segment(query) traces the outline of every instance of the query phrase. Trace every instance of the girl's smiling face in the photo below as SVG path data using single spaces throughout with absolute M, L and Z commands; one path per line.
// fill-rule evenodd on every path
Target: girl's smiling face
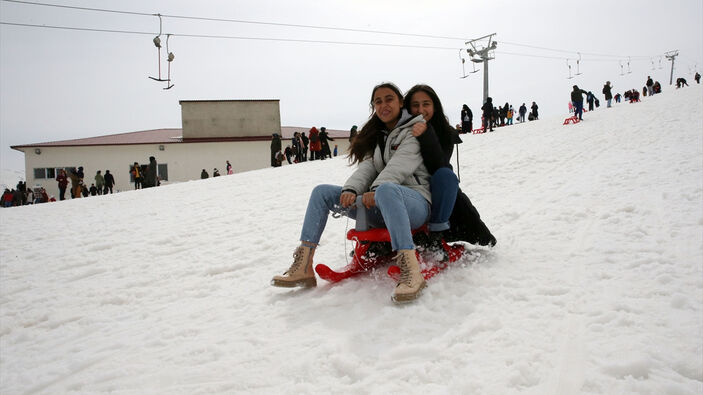
M 374 92 L 373 99 L 373 105 L 375 113 L 383 123 L 387 126 L 389 130 L 395 126 L 400 116 L 402 105 L 402 101 L 392 89 L 384 87 L 380 87 Z
M 424 120 L 428 122 L 431 120 L 434 114 L 434 105 L 429 95 L 425 92 L 420 90 L 414 93 L 411 98 L 410 105 L 410 111 L 412 115 L 423 115 Z

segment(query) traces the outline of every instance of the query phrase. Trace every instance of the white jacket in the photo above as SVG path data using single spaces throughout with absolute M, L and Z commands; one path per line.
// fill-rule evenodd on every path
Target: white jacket
M 415 123 L 424 122 L 422 115 L 411 117 L 404 109 L 397 126 L 391 132 L 381 131 L 387 135 L 384 150 L 377 144 L 372 155 L 368 155 L 364 160 L 360 162 L 358 168 L 345 183 L 342 189 L 354 191 L 358 195 L 374 190 L 383 183 L 393 183 L 405 186 L 417 191 L 431 204 L 430 181 L 430 175 L 423 163 L 418 140 L 412 134 L 412 127 Z

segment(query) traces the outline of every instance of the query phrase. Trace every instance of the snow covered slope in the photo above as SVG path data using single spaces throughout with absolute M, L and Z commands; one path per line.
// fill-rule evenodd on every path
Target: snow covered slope
M 582 124 L 561 126 L 562 119 L 547 119 L 498 129 L 493 133 L 465 136 L 459 149 L 461 184 L 499 241 L 494 250 L 478 249 L 473 257 L 434 277 L 418 302 L 399 308 L 389 301 L 394 284 L 382 271 L 331 285 L 321 281 L 313 290 L 288 290 L 269 287 L 269 279 L 290 265 L 310 189 L 318 183 L 342 183 L 353 170 L 340 158 L 100 197 L 0 210 L 0 393 L 127 393 L 131 394 L 304 393 L 636 394 L 701 394 L 703 385 L 703 89 L 695 86 L 587 113 Z M 344 265 L 350 247 L 343 236 L 352 221 L 331 219 L 315 258 L 333 267 Z

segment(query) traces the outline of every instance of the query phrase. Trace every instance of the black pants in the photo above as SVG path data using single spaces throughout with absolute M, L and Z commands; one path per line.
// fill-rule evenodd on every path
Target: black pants
M 60 186 L 59 189 L 60 201 L 66 200 L 65 199 L 65 197 L 66 187 L 61 188 Z

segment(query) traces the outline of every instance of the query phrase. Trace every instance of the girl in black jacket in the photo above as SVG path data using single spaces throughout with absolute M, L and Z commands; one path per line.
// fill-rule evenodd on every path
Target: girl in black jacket
M 407 92 L 404 101 L 404 106 L 414 115 L 422 114 L 426 122 L 414 124 L 413 133 L 420 143 L 421 151 L 425 166 L 431 175 L 430 185 L 432 198 L 431 214 L 429 224 L 430 238 L 429 249 L 435 253 L 442 253 L 443 258 L 447 258 L 441 244 L 442 239 L 462 240 L 472 243 L 480 241 L 475 238 L 456 235 L 449 237 L 450 228 L 456 229 L 455 224 L 450 224 L 450 216 L 454 216 L 455 203 L 460 200 L 469 204 L 468 198 L 460 192 L 458 179 L 454 173 L 450 161 L 453 153 L 454 145 L 462 142 L 457 132 L 449 123 L 444 113 L 442 105 L 435 91 L 429 86 L 420 84 L 413 87 Z M 481 245 L 495 244 L 495 239 L 481 221 L 482 227 L 472 226 L 474 231 L 482 232 Z M 480 221 L 477 211 L 471 205 L 471 215 L 476 215 L 474 219 Z M 463 226 L 476 221 L 463 221 Z

